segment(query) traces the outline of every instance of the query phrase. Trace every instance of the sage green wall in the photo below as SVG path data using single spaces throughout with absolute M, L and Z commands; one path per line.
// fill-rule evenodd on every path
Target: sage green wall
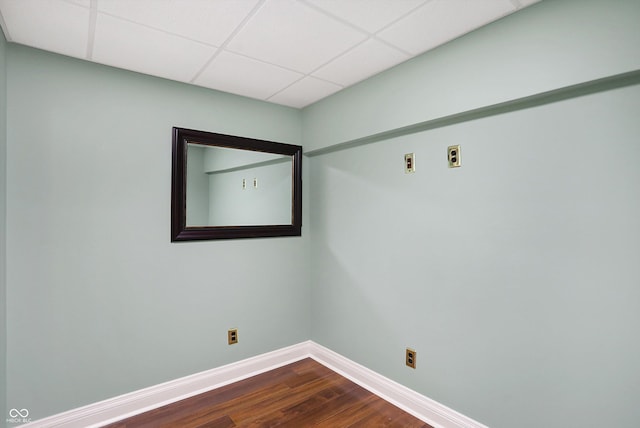
M 7 200 L 8 407 L 27 408 L 35 419 L 307 340 L 310 336 L 307 237 L 198 242 L 170 243 L 171 127 L 176 126 L 297 144 L 301 141 L 300 111 L 93 64 L 12 44 L 7 46 L 8 109 Z M 226 329 L 238 327 L 240 344 L 227 346 Z
M 5 64 L 6 50 L 6 43 L 3 32 L 0 29 L 0 427 L 4 424 L 7 416 L 6 399 L 6 238 L 6 130 L 6 68 Z
M 640 417 L 640 343 L 637 339 L 640 322 L 640 103 L 640 26 L 640 2 L 545 1 L 303 110 L 304 134 L 311 177 L 312 340 L 494 428 L 636 426 Z M 512 69 L 516 61 L 521 72 L 507 77 L 500 102 L 586 81 L 589 66 L 601 70 L 590 77 L 601 78 L 636 70 L 635 83 L 579 93 L 568 99 L 560 93 L 555 102 L 414 133 L 396 132 L 394 128 L 427 122 L 440 114 L 455 115 L 488 104 L 487 92 L 502 85 L 505 69 Z M 446 147 L 461 144 L 462 168 L 447 169 Z M 478 57 L 484 39 L 511 55 Z M 453 75 L 439 78 L 438 97 L 428 97 L 433 68 Z M 416 174 L 404 174 L 403 154 L 416 152 Z M 417 370 L 404 366 L 405 347 L 417 349 Z M 539 54 L 529 58 L 515 55 L 526 38 Z M 356 146 L 359 138 L 386 131 L 390 137 Z M 555 45 L 577 47 L 573 56 L 556 55 Z M 323 146 L 346 141 L 343 151 Z
M 7 46 L 7 74 L 6 227 L 7 358 L 8 407 L 28 408 L 34 419 L 311 338 L 360 363 L 495 428 L 532 425 L 633 427 L 640 416 L 634 399 L 640 394 L 639 346 L 636 339 L 640 310 L 640 239 L 638 85 L 620 88 L 555 103 L 332 152 L 324 148 L 472 109 L 640 68 L 638 1 L 546 0 L 307 108 L 302 112 L 91 64 L 11 44 Z M 305 158 L 304 237 L 169 244 L 170 133 L 172 125 L 300 144 L 317 155 Z M 462 168 L 450 171 L 443 162 L 448 144 L 462 144 Z M 410 176 L 402 172 L 402 154 L 415 151 L 418 171 Z M 402 365 L 407 345 L 418 350 L 418 370 Z M 240 344 L 227 347 L 224 332 L 230 327 L 240 328 Z M 567 163 L 557 156 L 559 149 L 572 159 Z
M 636 86 L 404 137 L 311 158 L 312 266 L 313 340 L 493 428 L 528 427 L 570 427 L 594 426 L 636 427 L 640 416 L 640 343 L 637 339 L 640 322 L 640 143 L 640 86 Z M 462 168 L 448 170 L 445 157 L 447 145 L 461 144 Z M 405 176 L 402 163 L 403 153 L 416 152 L 417 173 Z M 404 348 L 416 348 L 418 367 L 415 371 L 404 366 Z
M 478 108 L 621 73 L 640 69 L 640 34 L 638 23 L 640 15 L 640 0 L 619 0 L 612 2 L 597 0 L 544 0 L 527 8 L 396 67 L 390 72 L 382 73 L 306 108 L 303 114 L 305 152 L 310 153 L 334 145 Z
M 291 173 L 292 169 L 291 160 L 272 164 L 255 166 L 249 165 L 245 168 L 239 170 L 213 174 L 209 175 L 210 197 L 208 225 L 249 225 L 253 224 L 262 225 L 282 225 L 291 223 L 291 215 L 292 186 Z M 246 188 L 242 188 L 242 181 L 245 180 Z

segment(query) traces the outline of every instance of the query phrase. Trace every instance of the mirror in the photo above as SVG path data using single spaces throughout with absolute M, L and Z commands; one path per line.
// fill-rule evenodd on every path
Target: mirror
M 173 127 L 172 185 L 172 216 L 171 241 L 287 236 L 300 236 L 302 208 L 301 200 L 302 186 L 301 172 L 302 150 L 301 146 Z

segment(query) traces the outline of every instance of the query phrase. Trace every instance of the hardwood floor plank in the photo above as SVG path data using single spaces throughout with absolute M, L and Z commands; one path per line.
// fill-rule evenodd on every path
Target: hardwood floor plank
M 371 395 L 363 399 L 358 403 L 328 417 L 315 423 L 315 426 L 321 428 L 332 428 L 338 426 L 350 426 L 369 416 L 371 414 L 379 411 L 370 405 L 379 398 L 371 394 Z
M 227 416 L 222 417 L 213 421 L 199 425 L 193 428 L 233 428 L 237 426 L 232 419 Z
M 331 396 L 338 396 L 343 392 L 344 387 L 336 384 L 335 379 L 329 378 L 322 378 L 322 382 L 317 380 L 304 385 L 304 390 L 292 390 L 289 395 L 274 401 L 269 399 L 257 408 L 251 409 L 250 413 L 245 410 L 230 416 L 239 424 L 249 427 L 276 426 L 282 423 L 305 408 L 312 408 L 315 404 L 320 405 L 326 401 L 326 397 Z
M 310 426 L 314 426 L 331 417 L 338 414 L 352 406 L 356 405 L 360 401 L 372 394 L 355 384 L 352 390 L 346 391 L 342 394 L 334 396 L 330 398 L 326 397 L 324 401 L 319 403 L 319 405 L 295 410 L 303 410 L 295 412 L 292 418 L 286 416 L 289 416 L 287 411 L 283 412 L 285 418 L 284 419 L 289 425 L 301 427 Z
M 318 414 L 327 410 L 335 400 L 341 398 L 346 393 L 350 392 L 343 387 L 334 385 L 322 390 L 306 399 L 302 401 L 296 399 L 293 405 L 279 409 L 272 414 L 267 416 L 265 423 L 269 426 L 275 426 L 290 422 L 294 423 L 298 421 L 307 421 L 311 419 L 316 420 Z M 347 388 L 356 388 L 356 385 L 348 385 Z M 305 426 L 305 424 L 298 422 L 298 425 Z
M 432 428 L 427 424 L 376 396 L 365 389 L 311 359 L 308 358 L 241 381 L 107 425 L 106 428 L 155 428 L 159 427 L 202 428 L 265 428 L 270 427 L 293 428 L 315 427 L 326 428 L 365 427 Z
M 336 374 L 332 374 L 316 379 L 311 380 L 304 384 L 301 384 L 298 388 L 294 388 L 284 395 L 273 396 L 267 391 L 264 400 L 248 410 L 244 407 L 238 408 L 236 412 L 233 412 L 229 415 L 238 423 L 248 424 L 246 426 L 259 426 L 252 422 L 256 419 L 263 420 L 271 416 L 271 413 L 278 412 L 300 403 L 312 397 L 317 394 L 330 394 L 332 390 L 341 388 L 340 381 Z

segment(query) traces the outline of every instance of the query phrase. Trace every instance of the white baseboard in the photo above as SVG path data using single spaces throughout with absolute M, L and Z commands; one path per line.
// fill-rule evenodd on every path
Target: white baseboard
M 85 406 L 35 421 L 22 426 L 32 428 L 95 428 L 163 406 L 285 365 L 309 357 L 324 365 L 436 428 L 488 428 L 457 412 L 364 367 L 312 341 L 306 341 L 301 343 L 223 366 Z
M 349 379 L 373 393 L 436 428 L 488 428 L 488 427 L 461 414 L 435 401 L 385 377 L 326 348 L 314 342 L 309 343 L 311 358 Z
M 150 387 L 78 408 L 32 422 L 20 427 L 39 428 L 95 428 L 181 400 L 273 369 L 310 356 L 309 351 L 309 342 L 305 342 L 284 348 L 209 370 Z

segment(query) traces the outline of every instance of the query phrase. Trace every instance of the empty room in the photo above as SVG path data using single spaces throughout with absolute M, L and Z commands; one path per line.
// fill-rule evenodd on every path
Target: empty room
M 65 427 L 429 426 L 436 428 L 636 428 L 640 423 L 640 0 L 0 0 L 0 426 Z M 212 396 L 209 409 L 198 415 L 169 406 Z M 252 389 L 260 378 L 277 382 L 266 399 Z M 319 393 L 293 398 L 304 382 Z M 259 415 L 260 407 L 279 400 L 283 404 Z

